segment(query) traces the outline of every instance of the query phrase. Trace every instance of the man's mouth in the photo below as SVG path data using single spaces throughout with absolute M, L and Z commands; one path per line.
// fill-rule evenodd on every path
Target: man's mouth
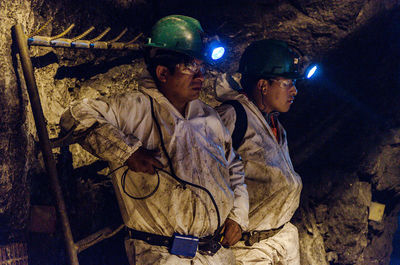
M 201 90 L 202 88 L 202 84 L 200 83 L 198 84 L 192 84 L 192 89 L 195 90 Z

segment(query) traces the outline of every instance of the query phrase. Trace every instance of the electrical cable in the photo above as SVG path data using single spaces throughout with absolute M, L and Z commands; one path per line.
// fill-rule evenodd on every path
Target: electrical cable
M 168 162 L 171 172 L 171 174 L 166 171 L 162 169 L 158 169 L 161 171 L 168 174 L 182 184 L 185 189 L 185 185 L 189 185 L 202 190 L 206 192 L 209 196 L 215 208 L 217 216 L 218 225 L 213 237 L 217 237 L 219 233 L 222 229 L 220 221 L 220 215 L 219 210 L 214 198 L 209 190 L 201 186 L 184 180 L 178 177 L 175 173 L 170 156 L 169 156 L 164 143 L 161 128 L 155 116 L 153 100 L 149 95 L 151 107 L 151 112 L 153 119 L 155 122 L 159 133 L 161 144 L 162 149 L 165 154 L 167 158 Z
M 127 174 L 129 170 L 129 168 L 125 170 L 121 177 L 121 185 L 124 192 L 127 196 L 133 199 L 138 200 L 142 200 L 146 199 L 150 197 L 158 190 L 160 182 L 160 177 L 157 170 L 155 170 L 158 178 L 157 184 L 153 191 L 152 191 L 148 194 L 142 197 L 140 197 L 134 196 L 128 193 L 125 188 L 125 183 Z
M 123 165 L 121 166 L 120 166 L 116 168 L 106 175 L 106 178 L 110 177 L 112 174 L 121 168 L 127 165 Z
M 160 182 L 160 177 L 158 172 L 156 168 L 156 172 L 158 179 L 157 184 L 153 191 L 152 191 L 148 194 L 144 196 L 140 197 L 135 196 L 128 193 L 129 192 L 125 189 L 126 183 L 126 178 L 127 174 L 130 169 L 128 168 L 122 173 L 121 180 L 121 185 L 124 193 L 129 197 L 136 200 L 142 200 L 146 199 L 150 197 L 158 190 Z M 121 168 L 126 166 L 127 165 L 122 165 L 113 170 L 105 176 L 108 177 Z
M 170 176 L 180 183 L 181 183 L 185 190 L 187 184 L 188 185 L 200 189 L 207 193 L 211 200 L 216 211 L 217 219 L 217 224 L 218 222 L 217 228 L 214 233 L 213 238 L 217 237 L 222 229 L 219 210 L 215 200 L 210 191 L 206 188 L 196 184 L 186 181 L 182 179 L 177 176 L 173 167 L 172 161 L 165 147 L 162 134 L 161 128 L 155 116 L 153 102 L 153 98 L 149 97 L 150 99 L 152 116 L 155 122 L 160 137 L 162 150 L 165 154 L 167 158 L 171 173 L 161 168 L 154 167 L 158 179 L 157 184 L 153 191 L 146 195 L 141 197 L 134 196 L 126 191 L 125 187 L 126 181 L 126 177 L 130 169 L 128 168 L 122 173 L 121 180 L 121 185 L 124 193 L 129 197 L 136 200 L 143 200 L 148 198 L 152 196 L 158 189 L 160 184 L 160 180 L 159 171 L 160 171 Z M 106 177 L 108 177 L 112 174 L 126 165 L 122 165 L 111 171 Z

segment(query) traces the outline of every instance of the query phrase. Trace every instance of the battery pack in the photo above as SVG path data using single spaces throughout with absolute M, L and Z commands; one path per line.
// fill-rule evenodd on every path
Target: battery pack
M 171 249 L 170 248 L 170 253 L 175 255 L 179 255 L 192 258 L 195 257 L 197 251 L 199 240 L 199 238 L 197 237 L 186 235 L 182 235 L 175 233 L 173 236 L 173 241 Z

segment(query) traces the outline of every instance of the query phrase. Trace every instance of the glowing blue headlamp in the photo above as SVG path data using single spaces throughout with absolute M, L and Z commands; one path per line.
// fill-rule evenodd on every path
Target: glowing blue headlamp
M 289 45 L 290 49 L 294 52 L 295 56 L 294 57 L 294 64 L 296 68 L 296 70 L 300 75 L 301 76 L 297 79 L 309 79 L 313 77 L 316 72 L 317 72 L 318 68 L 317 64 L 313 63 L 312 62 L 308 56 L 305 56 L 301 50 L 293 46 Z
M 205 44 L 206 50 L 206 56 L 207 60 L 211 62 L 211 63 L 216 62 L 222 58 L 225 54 L 226 49 L 225 48 L 223 44 L 220 41 L 217 35 L 212 37 L 207 39 Z
M 211 57 L 213 60 L 217 60 L 221 58 L 224 54 L 225 52 L 225 48 L 222 46 L 218 46 L 220 47 L 213 48 L 212 52 L 211 53 Z
M 318 66 L 314 64 L 310 65 L 310 66 L 306 68 L 305 72 L 305 76 L 308 80 L 309 79 L 315 74 L 318 69 Z

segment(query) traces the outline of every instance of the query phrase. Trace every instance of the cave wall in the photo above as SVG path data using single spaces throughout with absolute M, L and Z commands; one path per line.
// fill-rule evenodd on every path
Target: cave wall
M 72 23 L 77 24 L 69 36 L 76 36 L 93 25 L 97 28 L 90 36 L 94 36 L 109 26 L 113 28 L 108 38 L 115 36 L 126 26 L 129 30 L 123 41 L 131 40 L 141 32 L 146 33 L 138 41 L 143 42 L 153 23 L 160 17 L 174 13 L 197 17 L 208 32 L 217 33 L 230 49 L 220 68 L 208 71 L 202 98 L 211 105 L 216 105 L 212 88 L 213 81 L 221 71 L 235 72 L 242 50 L 252 41 L 261 38 L 277 38 L 285 40 L 298 47 L 321 65 L 322 72 L 313 81 L 297 83 L 299 94 L 291 111 L 281 116 L 288 133 L 293 161 L 304 182 L 301 205 L 293 220 L 300 232 L 302 264 L 388 264 L 392 246 L 392 236 L 397 227 L 397 218 L 399 210 L 400 160 L 399 63 L 392 58 L 399 58 L 399 0 L 368 0 L 326 1 L 305 0 L 213 1 L 190 2 L 177 0 L 165 1 L 131 1 L 127 0 L 79 1 L 74 0 L 52 1 L 16 1 L 6 0 L 0 2 L 0 30 L 1 76 L 0 166 L 1 171 L 0 200 L 0 245 L 24 240 L 29 221 L 29 204 L 51 204 L 53 200 L 44 186 L 38 185 L 38 179 L 45 182 L 44 171 L 40 153 L 34 143 L 37 138 L 23 79 L 18 71 L 16 56 L 13 57 L 11 27 L 16 23 L 23 24 L 27 32 L 33 32 L 52 17 L 53 21 L 40 33 L 47 36 L 59 34 Z M 30 47 L 36 78 L 51 138 L 58 134 L 58 118 L 71 101 L 84 97 L 97 97 L 137 88 L 136 77 L 144 68 L 140 53 L 126 52 L 73 50 Z M 97 160 L 77 146 L 72 146 L 74 179 L 63 179 L 75 239 L 102 227 L 106 222 L 104 215 L 113 206 L 105 201 L 112 193 L 109 181 L 96 173 L 99 169 L 92 170 L 98 179 L 89 178 L 85 166 L 92 165 Z M 371 201 L 387 205 L 382 222 L 367 220 Z
M 400 66 L 392 60 L 399 55 L 398 31 L 399 12 L 395 10 L 378 16 L 372 19 L 361 28 L 342 40 L 338 47 L 327 53 L 321 62 L 323 73 L 316 81 L 300 91 L 296 104 L 291 113 L 285 116 L 288 130 L 298 132 L 294 135 L 289 134 L 295 166 L 303 177 L 304 187 L 302 206 L 314 213 L 310 219 L 315 218 L 318 230 L 303 227 L 303 233 L 315 234 L 323 238 L 326 251 L 332 262 L 343 264 L 385 264 L 391 250 L 392 233 L 396 230 L 398 211 L 397 187 L 399 179 L 399 151 L 398 147 L 399 117 L 398 101 L 400 97 L 398 72 Z M 386 204 L 385 213 L 382 222 L 367 220 L 371 201 Z
M 0 158 L 0 224 L 0 235 L 7 234 L 7 236 L 0 237 L 0 244 L 5 242 L 9 239 L 20 241 L 21 235 L 20 231 L 25 228 L 29 207 L 29 182 L 27 176 L 29 170 L 31 157 L 33 148 L 33 143 L 29 138 L 26 132 L 28 125 L 25 123 L 27 114 L 26 105 L 27 105 L 26 98 L 20 88 L 21 82 L 16 74 L 16 61 L 12 54 L 10 26 L 18 21 L 23 24 L 28 30 L 32 29 L 34 21 L 34 15 L 30 5 L 29 1 L 0 1 L 0 40 L 0 54 L 1 58 L 0 63 Z

